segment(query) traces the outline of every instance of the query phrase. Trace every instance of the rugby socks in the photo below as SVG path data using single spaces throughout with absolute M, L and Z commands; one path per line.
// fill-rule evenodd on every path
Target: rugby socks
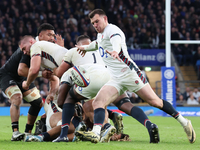
M 108 115 L 108 117 L 112 120 L 114 116 L 113 112 L 111 110 L 107 109 Z
M 74 116 L 76 117 L 73 117 L 72 122 L 75 128 L 78 126 L 81 120 L 80 119 L 78 116 Z
M 15 122 L 13 122 L 11 123 L 13 132 L 14 132 L 14 129 L 17 129 L 18 132 L 19 128 L 18 121 Z
M 133 106 L 131 110 L 131 116 L 134 118 L 142 124 L 149 130 L 151 126 L 152 123 L 151 122 L 146 115 L 142 109 L 136 106 Z
M 75 111 L 74 107 L 75 109 L 75 104 L 69 103 L 65 103 L 63 106 L 62 119 L 61 132 L 60 136 L 61 138 L 63 137 L 67 137 L 69 125 L 70 125 L 71 118 L 73 117 Z
M 25 133 L 30 133 L 31 133 L 32 130 L 34 125 L 26 124 Z M 30 132 L 29 132 L 29 131 L 30 131 Z
M 187 124 L 187 120 L 180 114 L 179 114 L 169 102 L 165 100 L 163 100 L 163 108 L 160 109 L 162 110 L 176 119 L 177 119 L 177 120 L 182 126 L 186 126 Z
M 163 100 L 163 107 L 160 109 L 162 110 L 176 119 L 177 118 L 179 114 L 169 102 L 165 100 Z
M 100 135 L 101 128 L 105 118 L 105 109 L 101 108 L 98 108 L 94 110 L 94 125 L 92 131 L 99 135 Z
M 50 139 L 51 141 L 50 136 L 48 132 L 44 132 L 39 135 L 43 136 L 43 141 L 50 141 Z

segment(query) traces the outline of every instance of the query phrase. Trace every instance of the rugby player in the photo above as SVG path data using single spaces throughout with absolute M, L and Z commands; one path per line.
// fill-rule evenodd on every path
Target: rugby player
M 114 101 L 118 96 L 123 94 L 127 90 L 134 92 L 145 101 L 149 104 L 160 109 L 173 117 L 182 125 L 190 143 L 195 143 L 196 135 L 191 123 L 191 121 L 185 118 L 173 108 L 173 107 L 168 101 L 160 99 L 155 93 L 152 89 L 147 81 L 142 74 L 138 67 L 130 57 L 128 53 L 124 34 L 118 26 L 108 23 L 108 19 L 105 13 L 102 9 L 96 9 L 89 13 L 89 17 L 92 24 L 95 29 L 98 32 L 97 36 L 97 40 L 86 46 L 77 46 L 80 52 L 83 56 L 87 51 L 92 50 L 98 47 L 102 58 L 105 64 L 108 68 L 111 74 L 111 78 L 101 89 L 95 98 L 93 103 L 94 113 L 94 125 L 92 131 L 84 132 L 78 131 L 79 136 L 86 136 L 90 137 L 91 142 L 96 143 L 100 141 L 100 134 L 103 121 L 104 123 L 105 113 L 105 106 Z

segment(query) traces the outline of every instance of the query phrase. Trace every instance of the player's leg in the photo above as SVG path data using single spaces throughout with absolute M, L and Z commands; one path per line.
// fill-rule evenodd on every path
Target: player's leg
M 139 122 L 146 127 L 149 133 L 150 137 L 150 143 L 158 143 L 160 141 L 159 136 L 158 129 L 157 125 L 153 124 L 146 115 L 142 109 L 138 107 L 133 105 L 130 101 L 130 100 L 126 94 L 124 93 L 116 99 L 113 103 L 117 106 L 119 110 L 121 110 L 130 116 L 132 116 L 134 118 Z
M 94 116 L 94 123 L 93 128 L 91 132 L 83 133 L 85 132 L 77 132 L 77 136 L 79 134 L 80 137 L 81 133 L 84 137 L 87 133 L 87 135 L 90 135 L 91 139 L 90 137 L 91 142 L 96 143 L 100 141 L 100 135 L 102 126 L 105 119 L 105 110 L 106 106 L 115 100 L 118 96 L 118 91 L 115 87 L 108 85 L 104 85 L 100 90 L 97 95 L 94 101 L 93 102 Z
M 115 112 L 108 109 L 107 108 L 108 114 L 108 116 L 112 121 L 116 129 L 116 133 L 119 134 L 123 133 L 123 127 L 124 129 L 123 124 L 123 117 L 121 113 Z
M 71 97 L 69 93 L 67 94 L 67 98 L 66 96 L 66 92 L 65 92 L 68 87 L 68 84 L 66 83 L 64 83 L 60 85 L 58 98 L 63 96 L 64 96 L 65 100 L 64 104 L 62 110 L 63 108 L 62 115 L 62 119 L 61 132 L 59 137 L 52 142 L 66 142 L 66 140 L 65 140 L 67 137 L 69 127 L 70 123 L 71 120 L 75 112 L 75 104 L 76 100 L 75 102 L 72 97 Z M 73 92 L 73 88 L 71 88 L 72 90 Z
M 28 102 L 29 102 L 31 106 L 30 106 L 27 119 L 27 123 L 25 129 L 25 134 L 27 135 L 31 134 L 34 124 L 37 118 L 39 112 L 42 106 L 42 99 L 38 90 L 33 84 L 31 84 L 30 89 L 30 90 L 23 92 L 24 99 Z
M 4 80 L 5 82 L 4 85 L 6 86 L 7 84 L 7 88 L 2 87 L 3 91 L 5 91 L 5 93 L 10 100 L 11 104 L 10 109 L 10 114 L 12 127 L 13 133 L 11 140 L 12 141 L 19 141 L 23 139 L 24 137 L 24 133 L 20 133 L 19 130 L 19 124 L 18 120 L 19 122 L 20 110 L 20 105 L 22 101 L 22 95 L 21 91 L 17 85 L 17 84 L 14 80 L 8 79 L 9 80 Z M 9 82 L 9 81 L 13 81 L 11 82 Z M 12 85 L 9 84 L 12 83 Z M 7 82 L 5 81 L 8 81 L 8 82 Z M 7 90 L 4 90 L 5 89 Z
M 167 101 L 160 99 L 155 93 L 152 89 L 148 83 L 147 85 L 143 87 L 143 88 L 136 92 L 140 97 L 151 105 L 158 108 L 162 110 L 176 119 L 183 127 L 187 135 L 188 139 L 190 143 L 194 143 L 196 138 L 196 135 L 191 123 L 191 121 L 185 118 L 175 110 L 173 106 Z

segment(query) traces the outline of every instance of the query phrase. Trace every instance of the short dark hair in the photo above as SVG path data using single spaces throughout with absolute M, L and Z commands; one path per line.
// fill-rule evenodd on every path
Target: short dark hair
M 94 17 L 94 15 L 98 14 L 101 15 L 106 15 L 106 13 L 101 9 L 97 9 L 93 10 L 92 12 L 90 12 L 88 16 L 90 19 Z
M 81 35 L 77 37 L 76 42 L 77 43 L 82 40 L 85 39 L 89 39 L 91 38 L 87 35 Z
M 32 35 L 26 35 L 22 37 L 18 43 L 19 46 L 21 43 L 25 43 L 31 38 L 35 39 L 34 38 Z
M 51 24 L 47 23 L 44 23 L 40 25 L 37 31 L 37 35 L 38 37 L 41 31 L 51 30 L 55 30 L 55 29 Z

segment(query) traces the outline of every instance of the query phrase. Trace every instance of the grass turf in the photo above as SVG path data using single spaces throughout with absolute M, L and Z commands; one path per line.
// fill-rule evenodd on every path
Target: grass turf
M 10 141 L 12 135 L 12 131 L 11 127 L 10 118 L 9 116 L 0 116 L 0 150 L 16 150 L 20 149 L 27 150 L 42 150 L 46 149 L 51 150 L 56 149 L 60 149 L 79 150 L 77 149 L 86 150 L 98 149 L 109 150 L 123 150 L 127 149 L 136 150 L 195 150 L 200 149 L 200 141 L 197 139 L 200 135 L 200 117 L 186 117 L 191 120 L 196 133 L 197 138 L 195 144 L 190 144 L 183 129 L 179 123 L 170 117 L 149 117 L 152 122 L 157 124 L 159 128 L 160 138 L 160 143 L 156 144 L 149 144 L 149 136 L 146 128 L 130 117 L 124 117 L 123 121 L 124 123 L 124 133 L 129 134 L 132 141 L 128 142 L 122 142 L 112 141 L 109 143 L 101 143 L 95 144 L 88 142 L 75 142 L 63 143 L 41 142 L 43 143 L 35 142 L 25 142 L 21 141 L 13 142 Z M 26 124 L 27 117 L 21 115 L 19 122 L 19 127 L 21 132 L 23 132 Z

